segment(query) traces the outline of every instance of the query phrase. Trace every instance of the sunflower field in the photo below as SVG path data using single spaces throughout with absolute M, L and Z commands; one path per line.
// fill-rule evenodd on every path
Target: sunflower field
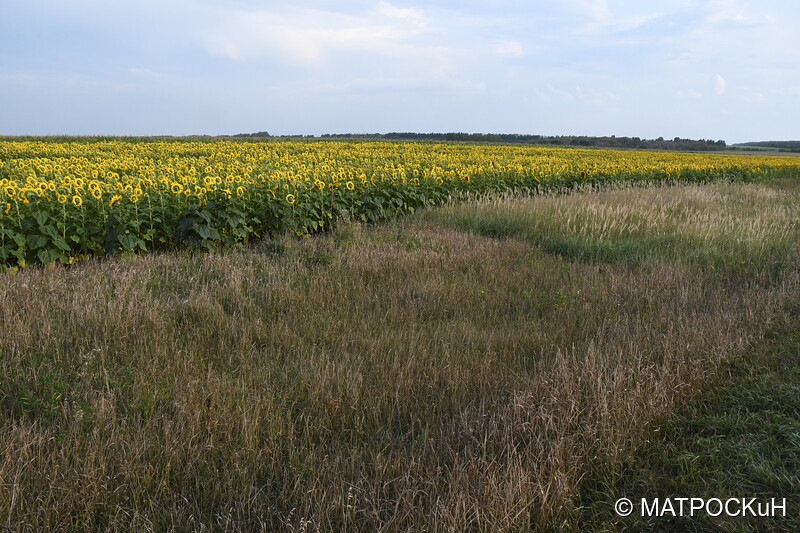
M 255 142 L 224 140 L 79 140 L 0 141 L 0 269 L 55 263 L 70 264 L 81 259 L 108 254 L 131 254 L 178 247 L 215 248 L 244 245 L 252 238 L 286 232 L 304 235 L 327 229 L 334 221 L 344 219 L 375 222 L 445 202 L 505 193 L 528 194 L 589 183 L 598 184 L 613 181 L 696 182 L 722 178 L 748 180 L 799 174 L 800 158 L 741 155 L 656 152 L 505 145 L 439 143 L 272 140 Z

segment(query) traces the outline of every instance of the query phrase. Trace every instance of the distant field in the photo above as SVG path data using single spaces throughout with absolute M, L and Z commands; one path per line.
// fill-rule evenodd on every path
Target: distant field
M 475 144 L 397 142 L 305 141 L 135 140 L 53 140 L 0 141 L 0 270 L 38 264 L 69 264 L 92 257 L 184 248 L 217 249 L 243 246 L 253 239 L 287 232 L 302 235 L 323 231 L 339 220 L 375 222 L 454 200 L 540 193 L 590 184 L 655 183 L 690 183 L 721 179 L 755 181 L 800 173 L 800 160 L 776 157 Z
M 754 152 L 763 155 L 786 155 L 795 156 L 800 155 L 800 141 L 762 141 L 758 142 L 752 142 L 735 144 L 729 147 L 731 150 L 741 153 Z
M 718 378 L 720 369 L 760 344 L 800 295 L 800 179 L 756 183 L 722 182 L 671 187 L 630 187 L 448 205 L 377 225 L 331 218 L 331 231 L 304 239 L 289 231 L 231 250 L 154 252 L 140 257 L 93 259 L 67 267 L 21 269 L 0 275 L 0 524 L 16 531 L 444 531 L 519 532 L 585 529 L 586 508 L 607 508 L 617 493 L 605 489 L 678 411 Z M 745 156 L 724 161 L 755 161 Z
M 736 154 L 750 154 L 758 156 L 768 156 L 779 157 L 783 156 L 794 157 L 800 156 L 800 151 L 792 151 L 766 147 L 746 147 L 738 148 L 735 146 L 725 152 L 725 153 Z

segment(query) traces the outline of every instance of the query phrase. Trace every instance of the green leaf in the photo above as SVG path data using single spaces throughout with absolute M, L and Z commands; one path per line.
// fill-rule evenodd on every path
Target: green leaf
M 33 214 L 34 219 L 37 221 L 40 226 L 45 226 L 47 223 L 49 218 L 46 212 L 44 211 L 35 211 Z
M 70 251 L 70 248 L 71 249 L 69 245 L 62 237 L 57 235 L 52 241 L 53 244 L 58 248 L 63 251 Z
M 212 227 L 207 224 L 196 224 L 193 228 L 196 233 L 204 240 L 216 240 L 220 239 L 220 235 L 216 228 Z
M 44 236 L 37 234 L 31 234 L 27 236 L 27 242 L 29 247 L 34 250 L 38 249 L 43 248 L 48 244 L 48 239 Z
M 133 250 L 136 244 L 138 239 L 132 234 L 121 234 L 118 238 L 118 242 L 122 245 L 123 249 L 127 251 Z

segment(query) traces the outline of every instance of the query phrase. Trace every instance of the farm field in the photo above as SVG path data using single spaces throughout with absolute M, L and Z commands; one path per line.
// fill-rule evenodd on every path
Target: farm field
M 54 139 L 42 140 L 0 141 L 0 268 L 16 268 L 34 264 L 69 264 L 91 257 L 183 248 L 217 249 L 247 244 L 251 239 L 288 232 L 303 235 L 325 230 L 338 220 L 377 222 L 449 201 L 507 194 L 530 194 L 590 184 L 645 182 L 688 183 L 722 178 L 749 181 L 798 174 L 800 161 L 793 158 L 496 145 L 397 142 L 288 141 L 240 142 L 235 141 Z
M 87 233 L 67 249 L 41 258 L 26 234 L 24 248 L 7 247 L 6 266 L 16 271 L 0 275 L 0 524 L 16 531 L 580 531 L 586 507 L 617 495 L 588 485 L 609 482 L 651 442 L 674 415 L 788 318 L 800 296 L 800 183 L 795 158 L 385 143 L 288 144 L 285 175 L 256 178 L 260 159 L 249 161 L 246 150 L 270 150 L 279 145 L 221 143 L 86 144 L 87 156 L 49 144 L 1 145 L 6 193 L 5 232 L 14 227 L 13 212 L 49 208 L 46 221 L 62 216 L 66 229 L 85 228 Z M 195 228 L 188 246 L 176 242 L 203 214 L 232 199 L 242 213 L 243 232 Z M 170 184 L 147 177 L 148 165 L 180 149 L 186 151 L 166 168 L 188 165 Z M 77 185 L 75 170 L 67 191 L 62 170 L 41 171 L 38 153 L 90 175 Z M 90 231 L 108 231 L 108 220 L 135 225 L 130 233 L 118 232 L 116 241 Z M 24 263 L 85 261 L 79 265 L 14 269 Z M 450 199 L 504 192 L 487 199 L 432 207 Z M 331 161 L 346 161 L 341 150 L 351 150 L 353 177 Z M 231 170 L 252 163 L 250 184 Z M 36 177 L 12 178 L 26 160 Z M 126 247 L 119 235 L 132 235 L 143 243 Z M 530 166 L 529 157 L 540 157 L 552 167 Z

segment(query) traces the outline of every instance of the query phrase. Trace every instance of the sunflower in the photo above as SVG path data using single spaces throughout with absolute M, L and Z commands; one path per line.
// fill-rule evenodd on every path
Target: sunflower
M 83 201 L 82 197 L 78 195 L 74 195 L 72 198 L 72 203 L 77 207 L 81 206 L 83 202 Z
M 122 199 L 122 196 L 120 195 L 113 195 L 109 203 L 109 208 L 113 207 L 115 203 L 121 199 Z
M 295 202 L 295 197 L 292 193 L 286 195 L 286 202 L 289 204 L 294 204 Z
M 347 189 L 349 190 L 353 190 L 355 187 L 354 182 L 352 181 L 347 181 L 346 184 Z
M 183 185 L 177 182 L 174 182 L 171 186 L 171 192 L 174 194 L 179 194 L 183 192 Z
M 99 199 L 102 197 L 102 193 L 101 189 L 97 188 L 95 188 L 91 190 L 91 194 L 95 199 Z
M 57 197 L 58 202 L 62 204 L 66 203 L 68 199 L 66 195 L 60 194 Z

